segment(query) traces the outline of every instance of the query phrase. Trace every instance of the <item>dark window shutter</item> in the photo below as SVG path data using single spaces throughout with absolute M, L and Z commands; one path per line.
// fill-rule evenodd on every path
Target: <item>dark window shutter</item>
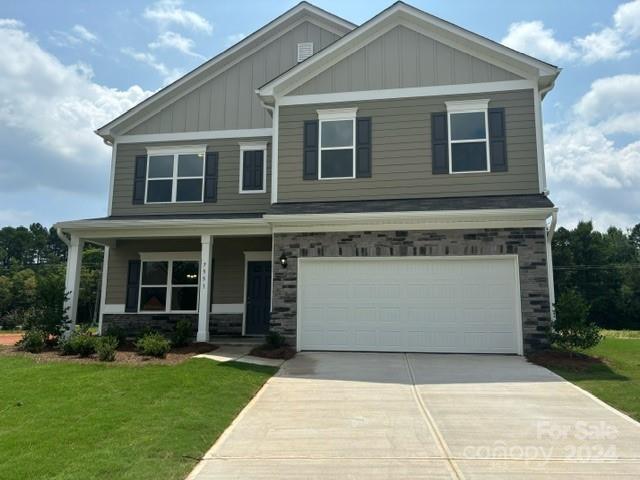
M 146 179 L 147 159 L 147 155 L 140 155 L 135 157 L 134 185 L 133 190 L 133 204 L 144 204 L 145 200 Z
M 372 171 L 371 160 L 372 156 L 371 137 L 371 118 L 369 117 L 356 118 L 356 178 L 368 178 L 372 176 Z
M 432 162 L 432 174 L 449 174 L 448 145 L 448 139 L 447 116 L 446 112 L 434 113 L 431 116 Z
M 488 111 L 489 135 L 490 149 L 490 160 L 491 166 L 490 170 L 493 172 L 500 172 L 507 171 L 506 131 L 505 120 L 505 112 L 504 108 L 490 108 Z
M 303 158 L 303 180 L 318 180 L 318 120 L 304 121 Z
M 127 284 L 125 310 L 127 312 L 138 312 L 138 302 L 140 278 L 141 260 L 129 260 L 128 265 Z
M 218 166 L 218 152 L 207 152 L 206 155 L 204 197 L 204 202 L 212 203 L 217 201 Z

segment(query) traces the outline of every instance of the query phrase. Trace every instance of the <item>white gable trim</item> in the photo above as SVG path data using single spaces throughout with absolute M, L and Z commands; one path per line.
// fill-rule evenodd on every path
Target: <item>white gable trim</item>
M 283 106 L 313 104 L 341 102 L 347 102 L 388 99 L 436 96 L 442 96 L 519 90 L 536 88 L 536 82 L 531 80 L 513 80 L 509 81 L 489 82 L 480 83 L 407 88 L 387 89 L 359 91 L 289 96 L 281 97 L 278 104 Z
M 407 27 L 447 45 L 512 72 L 517 75 L 531 79 L 545 75 L 555 76 L 560 70 L 535 58 L 520 53 L 433 16 L 402 3 L 397 3 L 304 62 L 262 86 L 257 91 L 262 97 L 271 97 L 285 95 L 317 75 L 319 71 L 323 71 L 355 52 L 367 44 L 399 25 Z M 432 29 L 426 30 L 424 25 L 437 28 L 451 35 L 448 37 Z M 462 42 L 471 43 L 471 48 Z M 513 63 L 500 58 L 511 59 Z M 419 26 L 415 21 L 424 23 Z M 385 27 L 384 22 L 390 22 Z M 452 36 L 462 40 L 457 41 Z
M 211 69 L 224 60 L 238 53 L 247 43 L 255 41 L 275 30 L 279 33 L 272 38 L 275 40 L 305 21 L 312 20 L 308 18 L 303 18 L 293 23 L 287 28 L 282 28 L 283 24 L 299 13 L 306 11 L 321 17 L 326 22 L 316 22 L 317 25 L 341 36 L 347 31 L 353 30 L 356 25 L 315 6 L 303 1 L 291 9 L 259 29 L 236 44 L 201 65 L 166 87 L 141 102 L 123 114 L 96 130 L 97 134 L 104 137 L 112 135 L 110 130 L 151 105 L 156 103 L 168 94 L 181 87 L 191 79 L 206 70 Z M 174 101 L 182 97 L 249 56 L 265 46 L 261 43 L 249 50 L 227 65 L 223 69 L 215 70 L 203 80 L 190 88 L 183 91 Z M 166 105 L 162 105 L 136 123 L 130 126 L 130 129 L 135 127 L 160 111 Z

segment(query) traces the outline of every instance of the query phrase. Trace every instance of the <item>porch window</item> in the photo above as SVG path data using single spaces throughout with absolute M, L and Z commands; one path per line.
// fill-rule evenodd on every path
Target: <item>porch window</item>
M 448 118 L 449 146 L 449 173 L 489 172 L 489 165 L 488 116 L 488 100 L 474 100 L 472 101 L 458 101 L 446 102 Z
M 194 259 L 178 259 L 160 260 L 152 259 L 142 260 L 140 291 L 140 303 L 139 310 L 146 312 L 196 312 L 198 303 L 198 286 L 199 262 Z
M 320 144 L 319 149 L 319 179 L 348 179 L 355 178 L 355 164 L 356 160 L 355 141 L 356 134 L 355 129 L 357 108 L 346 108 L 344 109 L 318 110 Z
M 172 203 L 203 202 L 205 157 L 206 145 L 196 147 L 164 148 L 162 149 L 148 148 L 146 203 Z

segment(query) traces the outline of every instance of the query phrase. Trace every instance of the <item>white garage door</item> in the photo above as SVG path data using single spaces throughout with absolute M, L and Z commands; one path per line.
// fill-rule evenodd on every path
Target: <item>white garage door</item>
M 298 285 L 298 344 L 302 350 L 395 351 L 410 352 L 522 353 L 520 318 L 519 281 L 515 256 L 486 256 L 482 257 L 452 257 L 357 258 L 307 258 L 299 260 Z

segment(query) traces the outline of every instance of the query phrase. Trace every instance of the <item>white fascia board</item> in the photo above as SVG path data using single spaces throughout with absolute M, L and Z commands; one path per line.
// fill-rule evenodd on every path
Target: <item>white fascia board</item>
M 536 82 L 529 80 L 510 80 L 512 81 L 487 82 L 468 84 L 402 88 L 330 93 L 289 96 L 282 97 L 279 101 L 279 105 L 284 106 L 363 101 L 374 100 L 456 95 L 473 94 L 531 89 L 536 88 Z
M 273 133 L 273 128 L 260 128 L 256 129 L 219 130 L 170 133 L 144 134 L 122 135 L 115 137 L 115 139 L 118 143 L 145 143 L 160 142 L 183 141 L 190 141 L 239 138 L 266 137 L 271 137 Z
M 132 108 L 120 116 L 96 130 L 97 134 L 101 136 L 110 136 L 112 128 L 135 115 L 145 108 L 158 101 L 171 92 L 181 87 L 188 81 L 206 70 L 211 69 L 220 62 L 236 54 L 250 42 L 257 41 L 274 30 L 279 32 L 276 38 L 280 37 L 302 22 L 295 22 L 289 28 L 281 29 L 282 24 L 303 11 L 308 11 L 320 17 L 328 24 L 322 26 L 337 34 L 345 34 L 337 28 L 332 28 L 333 25 L 347 31 L 353 30 L 356 25 L 306 2 L 302 2 L 273 20 L 218 55 L 209 60 L 158 92 Z M 251 49 L 230 64 L 226 66 L 225 70 L 234 64 L 249 56 L 265 45 L 259 43 L 257 47 Z M 183 95 L 200 86 L 203 82 L 199 82 L 195 87 L 184 91 Z M 207 81 L 224 70 L 220 70 L 207 77 Z
M 399 2 L 380 14 L 299 65 L 262 86 L 257 91 L 261 97 L 283 96 L 320 72 L 314 72 L 305 76 L 303 72 L 312 71 L 314 66 L 324 69 L 328 68 L 373 40 L 396 26 L 401 25 L 427 35 L 432 38 L 526 78 L 532 78 L 535 71 L 535 78 L 542 76 L 557 76 L 559 69 L 534 58 L 513 50 L 455 25 Z M 390 26 L 381 25 L 389 20 Z M 397 21 L 392 21 L 395 16 Z M 420 21 L 422 25 L 415 23 Z M 438 33 L 437 29 L 444 33 Z M 466 46 L 465 42 L 472 47 Z M 479 51 L 478 47 L 484 50 Z

